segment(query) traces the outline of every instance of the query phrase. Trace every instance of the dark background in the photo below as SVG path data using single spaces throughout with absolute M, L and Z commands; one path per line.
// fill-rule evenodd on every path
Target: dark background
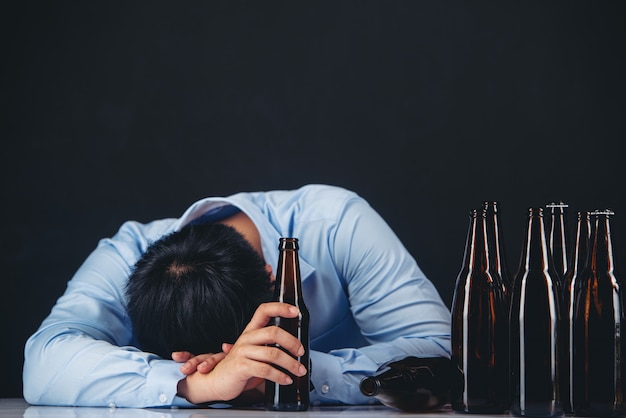
M 461 265 L 469 211 L 485 200 L 499 200 L 509 271 L 517 268 L 527 209 L 561 199 L 569 203 L 569 222 L 573 226 L 576 210 L 614 208 L 613 228 L 618 270 L 626 263 L 622 242 L 626 241 L 623 152 L 626 86 L 624 2 L 441 2 L 437 1 L 281 2 L 44 2 L 24 1 L 2 6 L 2 236 L 1 267 L 2 372 L 0 397 L 21 396 L 22 348 L 27 337 L 36 330 L 77 268 L 102 237 L 112 236 L 123 221 L 179 216 L 197 198 L 246 191 L 293 188 L 308 183 L 329 183 L 352 189 L 366 198 L 389 222 L 450 305 L 454 283 Z

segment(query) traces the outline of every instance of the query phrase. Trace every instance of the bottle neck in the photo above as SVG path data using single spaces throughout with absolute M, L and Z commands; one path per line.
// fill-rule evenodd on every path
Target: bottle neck
M 527 232 L 525 237 L 520 269 L 523 271 L 540 270 L 547 273 L 549 264 L 546 238 L 545 234 L 544 225 L 543 210 L 540 208 L 536 209 L 530 209 L 528 219 Z
M 485 215 L 486 225 L 486 231 L 488 243 L 490 243 L 489 248 L 492 267 L 499 275 L 503 281 L 508 283 L 508 278 L 503 248 L 502 235 L 500 228 L 498 209 L 498 202 L 492 201 L 487 201 L 483 203 L 483 211 Z
M 588 255 L 591 230 L 590 219 L 589 212 L 583 211 L 578 212 L 574 246 L 571 252 L 568 269 L 569 273 L 568 276 L 576 275 L 582 271 L 586 264 Z
M 469 225 L 465 247 L 464 255 L 463 260 L 463 268 L 468 272 L 473 271 L 475 267 L 474 263 L 476 248 L 476 240 L 477 218 L 477 210 L 471 210 L 469 216 Z
M 275 287 L 275 300 L 281 302 L 292 304 L 298 306 L 303 303 L 298 251 L 298 240 L 295 238 L 281 238 L 279 246 L 279 256 Z
M 559 203 L 553 203 L 546 205 L 550 212 L 550 221 L 548 237 L 548 241 L 549 255 L 554 266 L 555 271 L 563 277 L 567 269 L 566 231 L 565 222 L 567 204 L 561 202 Z
M 609 212 L 597 212 L 592 214 L 593 218 L 590 248 L 590 253 L 588 262 L 591 270 L 598 273 L 613 273 L 614 267 L 613 252 L 610 225 Z

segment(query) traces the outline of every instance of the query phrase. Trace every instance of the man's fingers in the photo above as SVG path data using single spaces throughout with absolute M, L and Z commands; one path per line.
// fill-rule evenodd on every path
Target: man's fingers
M 226 353 L 218 353 L 209 357 L 204 360 L 197 366 L 197 370 L 202 373 L 208 373 L 212 371 L 219 362 L 225 358 Z
M 250 376 L 262 377 L 283 384 L 287 375 L 272 365 L 278 366 L 293 375 L 300 376 L 305 375 L 307 371 L 305 366 L 298 362 L 295 358 L 279 348 L 271 346 L 247 346 L 239 350 L 239 355 L 243 355 L 247 360 L 253 360 L 249 363 L 250 371 Z
M 253 331 L 249 331 L 241 335 L 236 344 L 230 348 L 231 352 L 235 346 L 243 347 L 248 346 L 255 346 L 278 345 L 288 352 L 297 357 L 304 354 L 304 348 L 301 342 L 295 337 L 288 332 L 281 328 L 276 326 L 267 326 Z
M 263 303 L 258 307 L 248 325 L 244 330 L 244 332 L 265 327 L 272 317 L 295 318 L 299 313 L 299 309 L 295 306 L 284 303 L 276 302 Z
M 181 363 L 185 362 L 194 356 L 192 353 L 185 351 L 180 351 L 176 352 L 172 352 L 171 355 L 172 359 L 176 362 Z
M 209 353 L 196 356 L 190 358 L 182 365 L 180 369 L 183 374 L 189 375 L 197 371 L 204 373 L 208 373 L 225 357 L 225 353 L 217 353 L 215 354 Z

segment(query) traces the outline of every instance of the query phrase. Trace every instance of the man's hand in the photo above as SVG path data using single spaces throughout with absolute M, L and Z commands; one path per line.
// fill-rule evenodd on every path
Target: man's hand
M 289 375 L 272 366 L 272 363 L 297 376 L 306 375 L 306 368 L 290 355 L 279 348 L 267 345 L 277 344 L 294 356 L 301 356 L 304 352 L 304 348 L 297 338 L 278 327 L 266 327 L 271 317 L 294 318 L 300 313 L 296 307 L 283 303 L 273 302 L 260 305 L 251 320 L 238 339 L 232 346 L 224 345 L 225 352 L 189 358 L 185 361 L 195 360 L 191 365 L 196 364 L 196 370 L 178 382 L 178 394 L 194 404 L 215 401 L 229 401 L 236 398 L 245 391 L 257 387 L 266 379 L 281 384 L 291 384 L 292 380 Z M 197 370 L 197 366 L 207 360 L 212 370 L 208 373 Z
M 225 349 L 224 352 L 216 353 L 210 353 L 198 355 L 194 355 L 188 352 L 173 352 L 171 356 L 173 360 L 179 363 L 184 363 L 179 370 L 186 375 L 189 375 L 197 371 L 201 373 L 208 373 L 222 360 L 223 360 L 227 352 Z M 227 347 L 232 345 L 223 344 Z

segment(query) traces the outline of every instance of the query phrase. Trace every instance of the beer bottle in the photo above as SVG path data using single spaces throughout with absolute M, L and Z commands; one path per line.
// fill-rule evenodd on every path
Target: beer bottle
M 452 362 L 461 372 L 461 380 L 451 385 L 451 406 L 456 411 L 470 413 L 500 413 L 505 411 L 508 405 L 507 400 L 508 343 L 507 326 L 508 321 L 507 304 L 499 275 L 492 263 L 487 242 L 486 212 L 474 210 L 471 213 L 463 264 L 456 282 L 452 308 Z
M 556 275 L 558 287 L 558 296 L 560 299 L 561 316 L 560 335 L 561 344 L 560 342 L 560 380 L 561 402 L 563 409 L 565 413 L 570 413 L 571 409 L 568 395 L 569 391 L 567 382 L 569 378 L 567 357 L 569 357 L 569 346 L 567 343 L 568 314 L 566 310 L 565 277 L 567 271 L 569 254 L 567 248 L 567 226 L 566 217 L 568 205 L 561 201 L 558 203 L 551 202 L 545 206 L 549 215 L 547 226 L 547 235 L 549 264 Z
M 577 220 L 572 250 L 570 252 L 569 262 L 565 277 L 563 289 L 563 298 L 564 306 L 562 310 L 566 319 L 562 322 L 566 325 L 562 330 L 561 346 L 564 347 L 562 359 L 566 363 L 566 367 L 562 368 L 561 383 L 561 387 L 562 401 L 564 412 L 569 413 L 573 412 L 572 400 L 573 396 L 572 392 L 573 388 L 573 358 L 572 354 L 574 349 L 572 328 L 573 323 L 575 303 L 578 292 L 580 277 L 586 264 L 591 230 L 589 212 L 585 211 L 579 211 L 577 215 Z
M 563 284 L 568 265 L 567 232 L 567 211 L 568 205 L 562 201 L 558 203 L 551 203 L 545 206 L 550 210 L 550 217 L 548 237 L 549 255 L 554 269 L 558 275 L 561 284 Z
M 360 392 L 367 396 L 375 397 L 387 406 L 404 411 L 425 411 L 440 407 L 448 402 L 450 393 L 450 382 L 453 377 L 453 366 L 448 358 L 440 357 L 426 358 L 408 357 L 401 360 L 384 365 L 375 375 L 363 378 L 360 383 Z
M 559 337 L 560 315 L 559 300 L 554 270 L 550 268 L 542 208 L 534 209 L 530 208 L 519 268 L 514 280 L 510 314 L 510 367 L 511 401 L 510 414 L 516 416 L 550 417 L 563 415 L 559 389 Z
M 512 288 L 512 283 L 510 277 L 506 260 L 506 255 L 504 249 L 504 244 L 499 216 L 499 204 L 495 201 L 485 201 L 483 204 L 483 211 L 485 212 L 486 224 L 487 245 L 492 259 L 491 266 L 498 274 L 501 280 L 504 293 L 508 302 L 510 295 Z M 507 315 L 508 313 L 508 305 L 507 307 Z
M 573 403 L 574 411 L 577 415 L 596 416 L 614 416 L 624 414 L 624 406 L 622 382 L 623 365 L 622 354 L 621 327 L 624 317 L 620 285 L 614 273 L 614 258 L 609 216 L 614 215 L 612 211 L 592 212 L 590 248 L 588 260 L 579 280 L 580 287 L 577 296 L 574 316 L 573 335 L 574 350 L 573 355 Z
M 267 380 L 265 386 L 265 406 L 267 410 L 280 411 L 304 411 L 309 408 L 310 400 L 309 394 L 310 390 L 309 331 L 310 315 L 303 298 L 298 252 L 299 247 L 297 238 L 280 238 L 279 247 L 279 256 L 274 293 L 274 301 L 287 303 L 298 307 L 300 312 L 297 318 L 285 318 L 277 317 L 272 319 L 270 325 L 278 326 L 287 331 L 300 340 L 304 347 L 305 353 L 296 359 L 307 367 L 307 374 L 301 377 L 296 376 L 284 370 L 292 378 L 293 384 L 283 385 Z

